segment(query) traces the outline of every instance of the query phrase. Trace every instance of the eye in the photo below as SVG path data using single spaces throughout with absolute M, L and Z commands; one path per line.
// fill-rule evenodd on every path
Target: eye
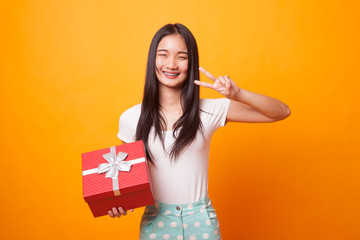
M 163 53 L 159 53 L 158 56 L 165 56 L 167 55 Z
M 187 57 L 183 56 L 179 56 L 179 59 L 187 59 Z

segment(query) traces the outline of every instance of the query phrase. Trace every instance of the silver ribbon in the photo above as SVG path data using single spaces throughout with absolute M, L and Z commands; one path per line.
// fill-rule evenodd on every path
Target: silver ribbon
M 99 165 L 98 168 L 98 174 L 102 174 L 102 173 L 106 172 L 105 178 L 110 178 L 117 179 L 119 172 L 120 171 L 124 171 L 129 172 L 133 164 L 129 162 L 124 161 L 128 155 L 127 153 L 121 152 L 119 152 L 116 156 L 116 152 L 115 147 L 110 147 L 110 152 L 103 155 L 103 156 L 107 161 L 109 163 L 104 163 Z
M 112 178 L 113 185 L 113 189 L 115 196 L 121 195 L 120 192 L 119 188 L 118 179 L 119 171 L 123 171 L 130 172 L 131 168 L 132 165 L 138 163 L 145 162 L 145 158 L 140 158 L 133 160 L 128 161 L 124 161 L 128 155 L 128 153 L 120 152 L 116 154 L 115 146 L 110 148 L 110 152 L 103 155 L 103 156 L 108 163 L 99 164 L 98 168 L 83 171 L 83 176 L 95 173 L 101 174 L 106 172 L 105 178 Z

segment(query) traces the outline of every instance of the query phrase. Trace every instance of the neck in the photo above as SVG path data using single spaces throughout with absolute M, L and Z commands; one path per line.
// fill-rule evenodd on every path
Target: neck
M 181 110 L 181 89 L 175 88 L 170 88 L 163 86 L 160 85 L 159 88 L 159 102 L 162 109 L 164 111 L 168 112 L 177 111 Z

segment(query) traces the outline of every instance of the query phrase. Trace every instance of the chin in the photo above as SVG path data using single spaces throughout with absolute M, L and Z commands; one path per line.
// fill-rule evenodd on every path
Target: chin
M 161 76 L 160 81 L 158 77 L 158 79 L 159 83 L 164 86 L 170 88 L 183 88 L 184 84 L 186 80 L 187 79 L 183 79 L 175 80 L 175 81 L 172 79 L 168 79 L 165 77 Z

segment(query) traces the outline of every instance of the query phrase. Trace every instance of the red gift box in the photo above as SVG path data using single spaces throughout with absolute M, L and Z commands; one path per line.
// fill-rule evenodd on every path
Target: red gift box
M 135 142 L 85 153 L 82 154 L 83 186 L 83 193 L 85 201 L 87 202 L 94 216 L 97 217 L 107 215 L 109 210 L 115 207 L 121 207 L 125 210 L 131 209 L 154 204 L 151 188 L 148 175 L 147 163 L 144 151 L 143 141 Z

